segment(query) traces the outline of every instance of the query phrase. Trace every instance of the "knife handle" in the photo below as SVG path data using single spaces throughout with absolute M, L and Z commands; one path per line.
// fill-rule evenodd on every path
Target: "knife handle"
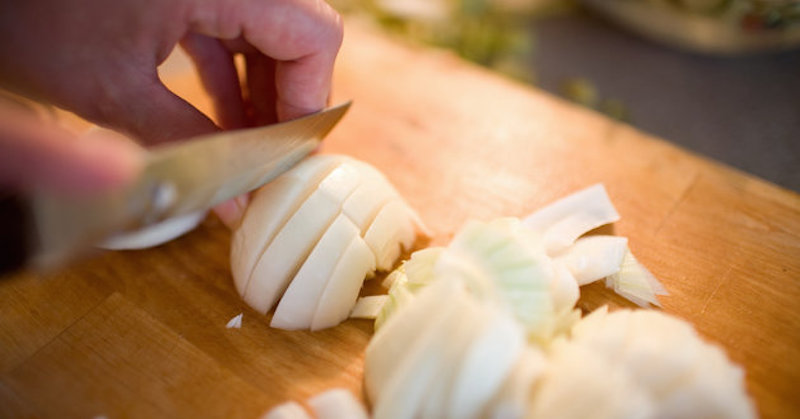
M 0 191 L 0 277 L 23 268 L 30 257 L 32 233 L 32 214 L 26 200 L 20 196 L 6 192 Z

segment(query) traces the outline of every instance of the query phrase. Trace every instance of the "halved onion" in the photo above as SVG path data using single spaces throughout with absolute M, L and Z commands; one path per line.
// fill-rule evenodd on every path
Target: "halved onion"
M 308 328 L 313 318 L 316 308 L 315 302 L 319 301 L 321 294 L 347 247 L 344 243 L 348 244 L 354 239 L 358 237 L 359 231 L 346 216 L 340 214 L 326 231 L 305 260 L 278 303 L 271 321 L 271 326 L 288 330 Z
M 577 238 L 589 231 L 600 226 L 618 221 L 620 217 L 613 205 L 603 185 L 597 184 L 564 197 L 540 209 L 523 219 L 523 224 L 536 233 L 542 236 L 545 247 L 549 255 L 553 256 L 571 246 Z
M 364 279 L 373 275 L 374 270 L 390 270 L 403 250 L 410 248 L 418 234 L 426 231 L 419 218 L 381 173 L 366 163 L 341 155 L 314 155 L 257 191 L 239 227 L 234 233 L 231 251 L 232 270 L 237 289 L 247 303 L 264 314 L 276 307 L 271 326 L 290 329 L 319 329 L 333 326 L 346 319 L 355 302 Z

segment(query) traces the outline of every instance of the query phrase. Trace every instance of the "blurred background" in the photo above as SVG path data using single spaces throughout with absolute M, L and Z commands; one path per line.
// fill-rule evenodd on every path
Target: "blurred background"
M 800 193 L 800 0 L 330 0 L 331 4 L 350 18 L 368 20 L 390 33 L 408 40 L 451 50 L 466 59 L 633 125 L 637 128 Z

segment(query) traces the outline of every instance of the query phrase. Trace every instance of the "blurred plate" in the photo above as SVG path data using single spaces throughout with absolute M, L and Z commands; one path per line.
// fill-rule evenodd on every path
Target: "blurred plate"
M 727 55 L 782 51 L 800 47 L 800 24 L 775 27 L 760 26 L 753 27 L 742 20 L 743 16 L 727 14 L 714 15 L 710 13 L 694 12 L 679 9 L 673 5 L 643 0 L 581 0 L 584 5 L 624 27 L 648 39 L 683 49 L 706 54 Z

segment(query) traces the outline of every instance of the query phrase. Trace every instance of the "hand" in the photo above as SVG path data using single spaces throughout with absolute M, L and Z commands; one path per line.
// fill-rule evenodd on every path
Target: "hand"
M 111 132 L 96 132 L 79 138 L 73 133 L 61 128 L 54 123 L 48 123 L 39 115 L 26 106 L 0 95 L 0 191 L 7 189 L 22 191 L 42 189 L 75 195 L 112 188 L 132 180 L 142 165 L 143 149 L 129 139 Z
M 78 0 L 67 2 L 55 0 L 18 0 L 0 2 L 0 84 L 7 89 L 70 110 L 95 123 L 118 130 L 149 144 L 206 133 L 221 128 L 226 129 L 274 122 L 313 112 L 325 106 L 329 94 L 333 64 L 343 35 L 339 15 L 321 0 Z M 189 104 L 169 91 L 159 80 L 156 68 L 179 42 L 194 60 L 203 83 L 213 101 L 219 127 Z M 4 139 L 0 163 L 5 165 L 14 158 L 12 140 Z M 235 53 L 244 54 L 246 80 L 240 82 L 233 59 Z M 230 205 L 218 212 L 224 221 L 235 220 L 238 206 Z M 102 159 L 102 155 L 87 153 L 84 159 Z M 30 150 L 51 146 L 45 140 Z M 19 133 L 19 138 L 34 138 L 38 136 Z M 64 164 L 75 170 L 85 166 Z M 28 147 L 17 141 L 20 150 Z

